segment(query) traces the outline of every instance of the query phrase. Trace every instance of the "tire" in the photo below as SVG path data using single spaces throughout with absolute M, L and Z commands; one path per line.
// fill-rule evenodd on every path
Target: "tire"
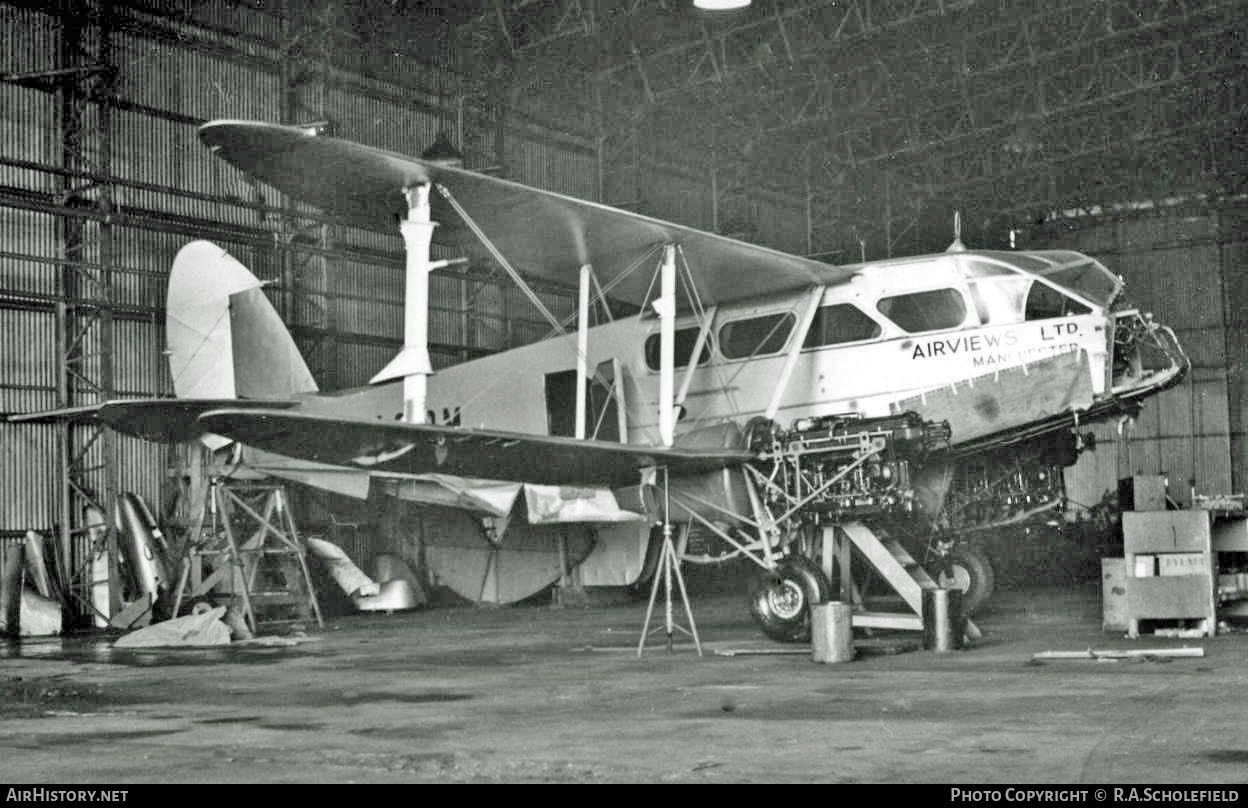
M 979 548 L 962 546 L 953 550 L 935 579 L 941 587 L 956 589 L 962 593 L 961 604 L 961 612 L 963 616 L 969 616 L 979 609 L 995 590 L 995 576 L 991 563 Z
M 750 593 L 750 613 L 766 636 L 780 642 L 805 642 L 810 640 L 810 608 L 812 604 L 827 602 L 829 595 L 830 587 L 820 568 L 811 560 L 801 555 L 791 555 L 781 559 L 774 571 L 765 571 L 755 580 Z

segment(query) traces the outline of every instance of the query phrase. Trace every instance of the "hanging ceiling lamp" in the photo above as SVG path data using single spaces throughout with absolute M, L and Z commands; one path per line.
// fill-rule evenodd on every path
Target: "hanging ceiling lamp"
M 693 5 L 697 8 L 705 10 L 729 10 L 743 8 L 750 5 L 751 0 L 693 0 Z

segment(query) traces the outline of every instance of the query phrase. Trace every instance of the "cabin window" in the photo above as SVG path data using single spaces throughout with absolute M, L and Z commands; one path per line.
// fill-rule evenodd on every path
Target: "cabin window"
M 854 305 L 848 304 L 836 304 L 821 307 L 816 312 L 809 331 L 803 344 L 804 348 L 828 346 L 873 339 L 881 335 L 882 327 Z
M 727 359 L 738 359 L 776 353 L 783 349 L 795 324 L 795 317 L 790 311 L 728 322 L 719 329 L 719 343 L 721 352 Z
M 700 329 L 696 327 L 677 329 L 674 333 L 674 367 L 679 368 L 687 366 L 695 346 Z M 656 333 L 651 335 L 646 339 L 644 349 L 646 366 L 653 371 L 660 370 L 661 335 Z M 710 340 L 708 336 L 697 362 L 699 366 L 705 364 L 710 358 Z
M 916 333 L 953 328 L 962 324 L 966 317 L 966 308 L 961 294 L 956 289 L 938 289 L 883 298 L 877 304 L 877 309 L 907 333 Z
M 1075 315 L 1087 314 L 1091 312 L 1089 307 L 1040 282 L 1033 282 L 1027 298 L 1025 316 L 1028 321 L 1049 319 Z

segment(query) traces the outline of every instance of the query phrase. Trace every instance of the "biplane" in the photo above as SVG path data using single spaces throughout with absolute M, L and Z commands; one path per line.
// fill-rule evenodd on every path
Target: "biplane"
M 108 402 L 83 413 L 127 432 L 166 441 L 204 435 L 244 445 L 249 463 L 273 474 L 364 498 L 370 487 L 447 512 L 445 535 L 427 536 L 426 558 L 435 576 L 476 600 L 517 601 L 578 565 L 583 583 L 631 583 L 647 574 L 659 535 L 677 535 L 679 557 L 699 564 L 749 558 L 759 569 L 750 609 L 767 636 L 788 641 L 808 634 L 808 605 L 827 598 L 838 568 L 842 592 L 857 598 L 850 568 L 814 538 L 828 528 L 922 537 L 940 577 L 965 590 L 964 608 L 971 611 L 991 589 L 991 567 L 966 538 L 975 531 L 1061 507 L 1061 468 L 1078 457 L 1081 424 L 1134 411 L 1143 399 L 1181 381 L 1189 365 L 1172 331 L 1124 302 L 1122 281 L 1090 256 L 1070 251 L 951 251 L 836 266 L 465 169 L 453 163 L 405 156 L 292 126 L 219 120 L 199 129 L 203 144 L 235 167 L 344 223 L 372 228 L 398 223 L 406 249 L 405 347 L 366 387 L 321 394 L 255 277 L 219 247 L 197 241 L 180 252 L 170 277 L 169 347 L 178 399 Z M 553 328 L 549 339 L 434 371 L 427 352 L 429 274 L 447 263 L 430 256 L 433 239 L 453 253 L 487 252 L 526 291 L 528 277 L 575 285 L 580 293 L 576 323 L 559 321 L 528 291 Z

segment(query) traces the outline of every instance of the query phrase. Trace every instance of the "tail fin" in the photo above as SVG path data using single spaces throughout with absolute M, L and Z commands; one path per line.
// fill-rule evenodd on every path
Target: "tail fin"
M 201 240 L 189 243 L 177 253 L 170 274 L 167 301 L 167 338 L 171 374 L 176 395 L 180 398 L 213 399 L 239 398 L 256 399 L 282 399 L 294 393 L 317 391 L 317 386 L 293 340 L 274 308 L 263 294 L 261 282 L 241 263 L 216 244 Z

